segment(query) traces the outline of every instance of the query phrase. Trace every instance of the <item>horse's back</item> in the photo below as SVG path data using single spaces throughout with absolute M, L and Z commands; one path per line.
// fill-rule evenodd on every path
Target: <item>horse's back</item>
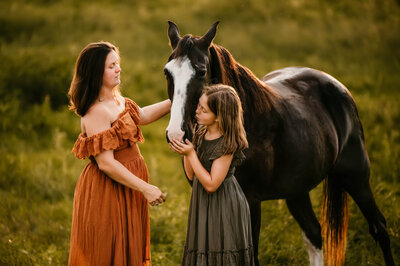
M 327 116 L 322 116 L 322 123 L 328 123 L 327 119 L 331 120 L 335 127 L 336 133 L 338 137 L 339 146 L 344 145 L 351 134 L 358 134 L 362 139 L 364 138 L 355 103 L 351 94 L 345 86 L 331 76 L 321 71 L 304 67 L 289 67 L 287 68 L 279 69 L 265 75 L 262 79 L 281 100 L 280 102 L 285 106 L 285 113 L 289 109 L 294 108 L 311 117 L 326 114 Z

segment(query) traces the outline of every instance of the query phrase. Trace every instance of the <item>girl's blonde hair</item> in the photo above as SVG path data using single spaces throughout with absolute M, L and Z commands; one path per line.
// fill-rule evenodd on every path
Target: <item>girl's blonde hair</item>
M 223 136 L 223 154 L 233 154 L 237 151 L 240 151 L 248 147 L 248 144 L 243 123 L 243 112 L 240 99 L 236 91 L 230 86 L 222 84 L 218 84 L 204 87 L 201 95 L 205 94 L 207 97 L 207 104 L 209 108 L 216 116 L 219 130 Z M 200 126 L 195 134 L 193 142 L 196 148 L 200 146 L 202 140 L 207 128 L 204 126 Z

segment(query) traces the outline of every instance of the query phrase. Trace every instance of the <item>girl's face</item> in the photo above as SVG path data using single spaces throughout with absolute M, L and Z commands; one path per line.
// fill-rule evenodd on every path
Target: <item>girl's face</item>
M 119 63 L 119 58 L 116 52 L 115 51 L 111 51 L 107 56 L 105 63 L 105 67 L 104 71 L 103 78 L 102 86 L 112 89 L 118 85 L 120 84 L 120 75 L 121 69 Z
M 196 119 L 198 124 L 201 125 L 210 126 L 217 123 L 216 118 L 217 118 L 215 114 L 210 110 L 207 103 L 208 101 L 208 97 L 204 94 L 200 97 L 198 106 L 196 110 Z

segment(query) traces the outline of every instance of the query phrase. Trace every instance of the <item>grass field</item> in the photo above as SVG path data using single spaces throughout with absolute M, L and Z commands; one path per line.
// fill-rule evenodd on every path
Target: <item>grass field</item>
M 68 110 L 66 94 L 72 77 L 75 59 L 86 43 L 102 40 L 110 41 L 120 48 L 122 60 L 122 92 L 142 106 L 167 98 L 163 68 L 170 53 L 167 35 L 167 20 L 177 22 L 182 34 L 203 35 L 216 20 L 221 20 L 214 42 L 227 48 L 240 63 L 248 67 L 259 77 L 275 69 L 288 66 L 307 66 L 326 71 L 347 86 L 354 96 L 364 128 L 371 165 L 371 185 L 378 205 L 386 218 L 395 262 L 400 264 L 400 15 L 400 2 L 392 0 L 339 1 L 319 0 L 243 0 L 215 1 L 155 0 L 151 1 L 115 0 L 90 1 L 44 0 L 0 1 L 0 57 L 2 64 L 0 75 L 0 252 L 0 265 L 67 265 L 68 257 L 73 195 L 76 181 L 86 162 L 75 159 L 70 151 L 79 132 L 79 118 Z M 169 150 L 165 140 L 165 131 L 169 116 L 142 128 L 147 142 L 139 146 L 148 164 L 152 183 L 168 192 L 168 201 L 160 207 L 151 208 L 152 265 L 179 265 L 186 233 L 186 223 L 191 189 L 186 181 L 181 166 L 180 158 Z M 260 242 L 260 265 L 308 265 L 308 255 L 303 243 L 298 225 L 290 215 L 283 200 L 263 202 Z M 383 258 L 380 250 L 368 232 L 368 225 L 356 205 L 351 201 L 351 213 L 348 234 L 346 265 L 384 265 Z M 318 216 L 321 200 L 321 186 L 311 192 L 314 209 Z

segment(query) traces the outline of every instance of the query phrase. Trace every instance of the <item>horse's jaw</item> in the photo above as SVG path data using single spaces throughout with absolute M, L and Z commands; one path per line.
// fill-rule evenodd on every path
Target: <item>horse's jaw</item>
M 174 59 L 170 61 L 166 64 L 165 69 L 169 71 L 174 80 L 174 89 L 173 100 L 171 108 L 171 115 L 168 127 L 167 128 L 167 139 L 171 140 L 173 139 L 177 140 L 182 141 L 185 134 L 183 130 L 184 119 L 185 111 L 185 107 L 187 95 L 187 88 L 190 81 L 194 75 L 195 71 L 192 66 L 189 59 L 186 57 L 178 59 Z

